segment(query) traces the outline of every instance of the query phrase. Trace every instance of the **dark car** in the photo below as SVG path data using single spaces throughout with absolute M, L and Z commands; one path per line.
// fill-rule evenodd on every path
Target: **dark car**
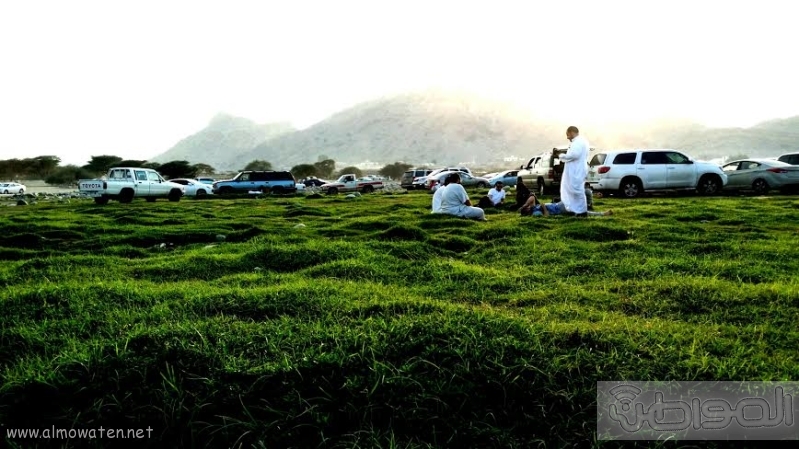
M 213 192 L 219 194 L 245 193 L 249 191 L 260 191 L 266 193 L 273 193 L 277 194 L 286 193 L 293 193 L 297 191 L 295 179 L 291 173 L 287 171 L 243 171 L 230 180 L 226 180 L 216 181 L 213 185 Z
M 415 179 L 429 175 L 433 170 L 427 169 L 413 169 L 405 172 L 402 176 L 400 182 L 401 187 L 408 189 L 418 188 L 414 184 Z
M 328 183 L 330 181 L 323 180 L 316 178 L 306 178 L 298 182 L 303 184 L 307 187 L 319 187 L 324 184 Z

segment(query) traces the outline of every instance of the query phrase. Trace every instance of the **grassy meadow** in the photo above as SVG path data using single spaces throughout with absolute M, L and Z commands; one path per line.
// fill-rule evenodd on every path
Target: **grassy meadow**
M 595 199 L 596 210 L 614 209 L 614 216 L 582 220 L 570 217 L 535 218 L 489 210 L 487 223 L 429 214 L 430 194 L 414 193 L 357 197 L 232 199 L 98 205 L 85 201 L 0 208 L 0 425 L 7 427 L 154 428 L 153 437 L 136 445 L 202 447 L 608 447 L 595 440 L 597 380 L 799 380 L 799 268 L 798 197 L 656 197 L 637 200 Z M 70 441 L 69 445 L 110 445 L 112 440 Z M 46 441 L 6 442 L 26 446 Z

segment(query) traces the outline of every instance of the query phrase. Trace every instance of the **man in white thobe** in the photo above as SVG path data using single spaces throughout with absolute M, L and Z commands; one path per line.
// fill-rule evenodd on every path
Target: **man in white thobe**
M 579 134 L 579 129 L 571 125 L 567 130 L 567 137 L 571 142 L 567 153 L 559 155 L 559 159 L 565 163 L 561 180 L 560 193 L 560 198 L 567 210 L 575 214 L 579 217 L 587 217 L 587 200 L 585 192 L 585 182 L 588 171 L 588 157 L 590 150 L 588 141 Z
M 442 198 L 445 188 L 450 184 L 446 178 L 443 183 L 443 184 L 439 185 L 435 191 L 433 195 L 432 204 L 432 213 L 440 213 Z
M 454 215 L 461 217 L 486 221 L 485 215 L 482 208 L 472 207 L 468 195 L 463 187 L 460 183 L 461 181 L 460 177 L 456 172 L 448 176 L 449 183 L 444 189 L 441 199 L 441 207 L 438 213 Z

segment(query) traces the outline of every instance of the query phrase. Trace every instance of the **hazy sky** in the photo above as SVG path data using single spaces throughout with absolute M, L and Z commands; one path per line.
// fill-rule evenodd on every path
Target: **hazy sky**
M 302 128 L 353 104 L 379 96 L 430 87 L 466 89 L 491 97 L 513 101 L 538 113 L 574 124 L 599 120 L 630 120 L 666 116 L 694 118 L 712 126 L 748 126 L 765 119 L 799 115 L 796 51 L 796 14 L 799 8 L 789 1 L 579 1 L 380 1 L 317 0 L 205 1 L 150 0 L 122 1 L 5 1 L 0 2 L 0 159 L 55 154 L 65 161 L 82 164 L 92 154 L 113 154 L 146 159 L 164 151 L 184 137 L 204 127 L 214 114 L 222 111 L 260 121 L 290 121 Z

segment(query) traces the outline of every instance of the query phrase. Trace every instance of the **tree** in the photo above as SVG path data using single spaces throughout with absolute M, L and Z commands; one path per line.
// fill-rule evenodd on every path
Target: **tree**
M 54 156 L 40 156 L 32 159 L 29 168 L 29 173 L 27 174 L 33 175 L 40 179 L 44 179 L 52 173 L 57 168 L 61 161 L 60 157 Z
M 291 168 L 291 172 L 296 179 L 301 179 L 312 176 L 318 176 L 317 169 L 315 165 L 309 164 L 300 164 Z
M 171 161 L 163 164 L 159 167 L 158 172 L 167 179 L 184 178 L 192 178 L 196 177 L 196 169 L 188 161 L 182 160 L 180 161 Z
M 123 161 L 122 157 L 107 155 L 101 155 L 99 156 L 92 156 L 90 161 L 83 168 L 96 175 L 107 173 L 109 169 L 115 166 L 119 166 L 119 163 Z
M 328 178 L 332 175 L 335 169 L 335 161 L 331 159 L 326 159 L 315 163 L 314 166 L 317 172 L 317 176 L 324 178 Z
M 81 179 L 90 179 L 95 175 L 84 168 L 73 165 L 67 165 L 55 169 L 50 175 L 45 178 L 45 183 L 53 185 L 69 185 Z
M 124 160 L 119 162 L 118 166 L 131 167 L 144 167 L 144 165 L 148 162 L 145 160 Z
M 320 162 L 331 159 L 327 155 L 321 154 L 320 154 L 317 159 L 317 162 Z
M 268 171 L 273 170 L 272 165 L 270 162 L 263 160 L 253 160 L 246 165 L 242 171 L 252 170 L 253 171 Z
M 359 168 L 352 166 L 342 168 L 339 172 L 339 176 L 347 174 L 355 174 L 356 177 L 362 177 L 363 173 L 362 172 Z
M 215 174 L 215 168 L 207 164 L 201 163 L 197 163 L 199 164 L 194 164 L 193 167 L 195 168 L 198 175 L 211 175 Z
M 379 172 L 380 175 L 394 179 L 398 179 L 401 178 L 404 172 L 412 168 L 411 164 L 407 164 L 400 162 L 396 162 L 392 164 L 389 164 L 380 169 Z
M 159 170 L 161 166 L 161 164 L 156 162 L 147 162 L 141 165 L 142 168 L 147 168 L 155 170 Z

